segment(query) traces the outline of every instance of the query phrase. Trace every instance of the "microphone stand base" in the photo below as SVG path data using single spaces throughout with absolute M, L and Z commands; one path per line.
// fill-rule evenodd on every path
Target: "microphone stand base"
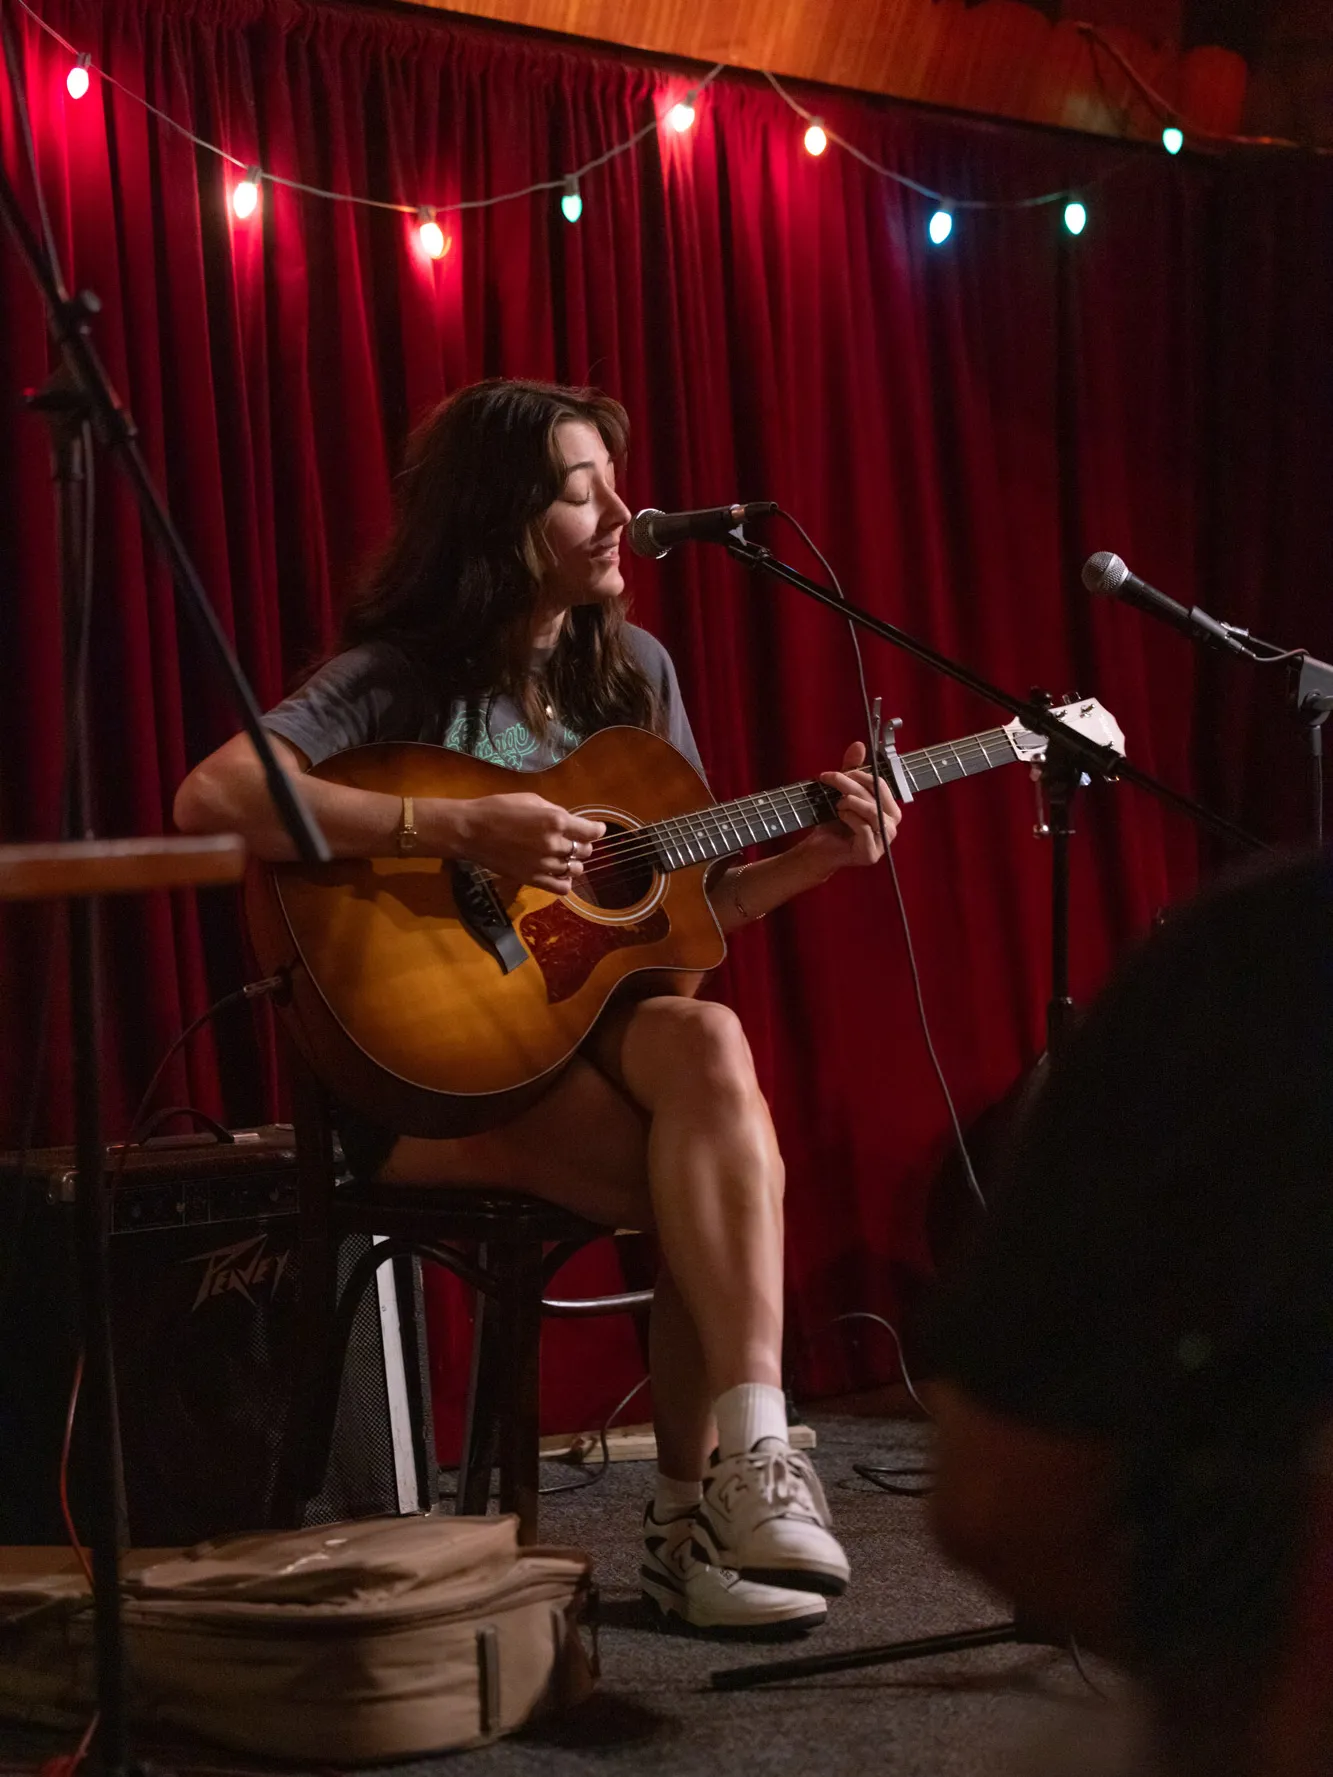
M 1017 1618 L 993 1626 L 888 1643 L 839 1652 L 716 1670 L 709 1675 L 711 1688 L 727 1691 L 885 1664 L 900 1663 L 937 1654 L 961 1652 L 998 1645 L 1045 1639 L 1022 1631 Z

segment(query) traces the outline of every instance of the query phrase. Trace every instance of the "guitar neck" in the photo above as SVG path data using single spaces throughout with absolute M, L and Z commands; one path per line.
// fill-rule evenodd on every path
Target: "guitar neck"
M 667 872 L 734 855 L 747 847 L 834 820 L 840 792 L 816 780 L 807 780 L 661 821 L 639 830 L 637 838 L 653 842 L 658 867 Z M 898 763 L 914 794 L 1013 762 L 1018 756 L 1005 728 L 997 728 L 956 741 L 897 756 Z

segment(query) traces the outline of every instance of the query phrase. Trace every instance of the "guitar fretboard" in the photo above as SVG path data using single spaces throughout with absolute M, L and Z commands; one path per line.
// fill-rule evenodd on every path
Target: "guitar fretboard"
M 638 837 L 653 842 L 657 867 L 668 872 L 698 863 L 729 856 L 751 845 L 805 829 L 833 819 L 838 793 L 814 779 L 709 807 L 689 815 L 670 818 L 640 830 Z
M 636 840 L 651 843 L 657 868 L 667 872 L 732 855 L 752 845 L 809 828 L 835 818 L 839 792 L 817 780 L 808 780 L 658 822 L 637 831 Z M 996 729 L 900 756 L 899 763 L 913 794 L 1013 762 L 1018 755 L 1006 729 Z
M 1015 761 L 1017 755 L 1008 731 L 1003 726 L 949 743 L 944 743 L 900 756 L 900 762 L 914 793 L 996 768 Z

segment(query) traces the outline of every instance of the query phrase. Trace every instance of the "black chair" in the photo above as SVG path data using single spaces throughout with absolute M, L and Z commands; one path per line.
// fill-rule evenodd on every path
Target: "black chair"
M 586 1300 L 547 1300 L 549 1281 L 577 1250 L 614 1232 L 531 1196 L 455 1185 L 369 1186 L 339 1179 L 327 1097 L 304 1063 L 293 1057 L 291 1071 L 298 1176 L 299 1258 L 293 1386 L 278 1483 L 276 1511 L 280 1524 L 297 1524 L 322 1483 L 332 1443 L 345 1354 L 359 1302 L 379 1264 L 410 1257 L 441 1263 L 476 1290 L 477 1302 L 457 1511 L 468 1514 L 486 1513 L 493 1469 L 499 1464 L 499 1510 L 518 1514 L 520 1542 L 537 1540 L 538 1492 L 539 1343 L 542 1315 L 586 1316 L 644 1309 L 652 1300 L 651 1289 Z M 378 1237 L 339 1285 L 339 1250 L 345 1237 L 356 1234 Z M 433 1475 L 428 1412 L 413 1414 L 419 1467 Z

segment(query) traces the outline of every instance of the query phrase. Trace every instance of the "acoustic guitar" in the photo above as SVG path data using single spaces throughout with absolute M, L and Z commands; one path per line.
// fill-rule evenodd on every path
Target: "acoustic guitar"
M 521 773 L 429 744 L 375 743 L 338 754 L 312 769 L 316 778 L 398 795 L 469 798 L 526 790 L 607 826 L 567 896 L 493 878 L 473 864 L 418 855 L 253 867 L 247 882 L 248 925 L 262 969 L 288 980 L 284 1011 L 298 1045 L 322 1082 L 347 1102 L 403 1134 L 449 1136 L 495 1127 L 547 1089 L 575 1053 L 616 990 L 689 993 L 725 956 L 725 941 L 707 898 L 705 881 L 711 865 L 748 847 L 834 819 L 838 793 L 815 779 L 717 804 L 696 769 L 664 739 L 643 730 L 619 726 L 596 733 L 554 768 Z M 1047 741 L 1015 720 L 1006 726 L 904 755 L 889 747 L 881 755 L 883 773 L 899 799 L 1012 762 L 1040 762 Z M 1098 703 L 1086 699 L 1053 712 L 1089 737 L 1123 749 L 1121 731 Z

